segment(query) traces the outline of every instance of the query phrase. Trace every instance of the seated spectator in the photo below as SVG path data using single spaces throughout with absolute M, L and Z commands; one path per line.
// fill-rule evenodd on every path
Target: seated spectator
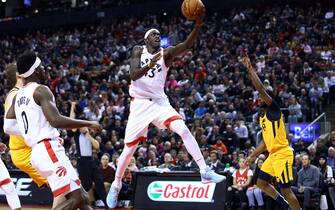
M 224 156 L 225 155 L 228 154 L 228 151 L 222 140 L 222 137 L 219 137 L 216 144 L 212 146 L 212 149 L 215 150 L 220 150 Z
M 333 131 L 330 133 L 326 146 L 327 144 L 327 147 L 334 147 L 335 149 L 335 131 Z
M 112 156 L 112 158 L 111 163 L 110 161 L 108 165 L 111 166 L 115 171 L 116 169 L 117 163 L 118 157 L 119 159 L 119 155 L 116 151 Z
M 195 109 L 194 119 L 195 118 L 202 118 L 205 114 L 207 111 L 206 106 L 205 108 L 204 103 L 202 100 L 199 104 L 199 107 Z
M 101 160 L 101 164 L 99 168 L 100 171 L 102 175 L 106 191 L 107 192 L 108 192 L 112 182 L 114 181 L 115 177 L 115 171 L 112 167 L 108 165 L 110 158 L 109 154 L 107 153 L 106 153 L 102 155 Z
M 223 170 L 224 170 L 225 166 L 225 165 L 221 163 L 218 156 L 218 152 L 215 150 L 213 150 L 210 154 L 210 160 L 211 158 L 209 165 L 212 169 L 216 171 Z
M 251 210 L 255 210 L 256 205 L 255 201 L 255 197 L 257 201 L 258 210 L 263 210 L 264 208 L 264 202 L 262 192 L 256 185 L 258 174 L 263 163 L 265 159 L 262 157 L 260 157 L 257 159 L 255 171 L 254 169 L 252 180 L 250 186 L 247 191 L 246 194 L 248 198 L 249 208 Z
M 240 145 L 238 146 L 242 149 L 246 148 L 245 147 L 245 144 L 248 139 L 249 135 L 248 133 L 248 129 L 244 123 L 245 122 L 241 120 L 237 122 L 236 125 L 235 129 L 234 129 L 237 136 L 239 140 Z
M 314 145 L 310 145 L 308 148 L 308 153 L 310 162 L 312 165 L 317 166 L 318 164 L 318 159 L 316 153 L 317 151 L 315 146 Z
M 297 186 L 292 186 L 292 189 L 294 193 L 299 194 L 303 194 L 303 208 L 305 209 L 310 207 L 310 202 L 311 198 L 313 195 L 313 193 L 319 192 L 319 180 L 320 174 L 319 169 L 315 166 L 310 164 L 309 154 L 304 154 L 302 158 L 302 168 L 298 173 L 298 179 Z
M 196 164 L 193 160 L 191 155 L 187 152 L 185 150 L 182 156 L 182 161 L 179 163 L 184 170 L 188 170 L 197 169 L 197 165 Z
M 227 197 L 226 201 L 227 209 L 231 209 L 234 198 L 237 198 L 238 202 L 240 205 L 240 209 L 242 209 L 247 206 L 247 202 L 246 193 L 247 189 L 251 182 L 253 174 L 252 170 L 251 170 L 246 166 L 244 162 L 245 160 L 244 158 L 240 158 L 239 161 L 239 169 L 236 169 L 232 175 L 233 179 L 233 185 L 228 187 L 227 192 Z
M 335 162 L 335 148 L 333 147 L 329 147 L 328 151 L 327 164 L 334 169 L 335 165 L 334 166 Z
M 234 131 L 232 125 L 228 124 L 226 127 L 226 131 L 223 133 L 223 137 L 225 141 L 224 143 L 228 148 L 229 151 L 233 151 L 237 148 L 239 148 L 239 140 L 236 133 Z
M 310 89 L 308 94 L 310 98 L 311 105 L 312 115 L 313 118 L 317 117 L 320 113 L 321 110 L 322 100 L 323 91 L 321 87 L 319 85 L 317 80 L 316 82 L 315 78 L 312 83 L 312 85 L 311 89 Z
M 128 167 L 131 172 L 138 172 L 139 170 L 137 166 L 136 165 L 136 161 L 134 157 L 131 158 L 131 159 Z
M 164 163 L 159 166 L 159 168 L 163 169 L 166 168 L 171 169 L 175 166 L 172 162 L 172 157 L 170 153 L 166 153 L 164 156 Z
M 326 161 L 327 159 L 325 155 L 321 155 L 319 159 L 319 169 L 322 175 L 324 186 L 321 186 L 322 190 L 322 194 L 328 194 L 333 206 L 334 208 L 335 206 L 335 181 L 332 168 L 328 165 L 327 165 Z
M 298 120 L 302 119 L 302 115 L 301 106 L 297 101 L 295 97 L 291 97 L 289 102 L 290 104 L 288 108 L 289 110 L 288 122 L 291 123 L 297 123 L 298 121 Z
M 308 153 L 308 150 L 305 146 L 303 139 L 300 138 L 294 145 L 293 147 L 296 154 L 303 153 Z

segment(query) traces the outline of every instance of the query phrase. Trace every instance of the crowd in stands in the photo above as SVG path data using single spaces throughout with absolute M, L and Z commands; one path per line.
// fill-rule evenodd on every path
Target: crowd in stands
M 234 10 L 230 15 L 212 14 L 207 16 L 205 24 L 194 49 L 175 59 L 170 68 L 165 87 L 165 91 L 173 105 L 185 121 L 198 142 L 206 161 L 213 169 L 232 174 L 232 184 L 228 189 L 228 203 L 240 198 L 241 208 L 264 208 L 268 205 L 263 193 L 255 186 L 255 179 L 265 156 L 259 157 L 256 165 L 249 168 L 243 164 L 243 159 L 254 150 L 257 143 L 258 121 L 258 94 L 252 86 L 244 68 L 237 60 L 241 53 L 247 50 L 253 62 L 254 67 L 266 88 L 273 91 L 285 117 L 286 123 L 310 122 L 322 113 L 323 108 L 332 102 L 335 97 L 334 47 L 335 43 L 334 22 L 334 13 L 325 9 L 318 3 L 311 7 L 305 8 L 285 6 L 275 6 L 258 10 L 254 9 Z M 193 24 L 180 17 L 162 17 L 151 15 L 140 19 L 114 20 L 107 24 L 80 26 L 76 28 L 39 29 L 29 33 L 12 36 L 0 35 L 0 79 L 0 100 L 2 104 L 8 91 L 3 72 L 5 65 L 15 61 L 16 57 L 25 50 L 36 51 L 50 74 L 49 85 L 56 98 L 57 105 L 63 114 L 69 116 L 71 102 L 76 102 L 76 117 L 99 121 L 102 126 L 102 131 L 90 133 L 100 144 L 100 149 L 94 153 L 107 189 L 113 180 L 118 157 L 122 151 L 130 98 L 128 93 L 129 79 L 129 55 L 133 46 L 137 44 L 147 29 L 156 27 L 175 44 L 183 41 L 192 29 Z M 290 143 L 295 150 L 296 193 L 302 195 L 302 203 L 305 207 L 310 204 L 307 199 L 319 193 L 327 195 L 328 205 L 334 205 L 335 131 L 325 140 L 319 140 L 317 145 L 306 145 L 302 140 Z M 126 185 L 124 195 L 131 192 L 132 172 L 154 168 L 173 170 L 197 170 L 197 166 L 187 152 L 180 138 L 167 130 L 159 130 L 152 126 L 149 130 L 147 141 L 140 146 L 127 170 L 123 180 Z M 63 129 L 61 133 L 67 152 L 75 165 L 77 151 L 72 137 Z M 5 155 L 5 161 L 8 168 L 13 168 L 9 156 Z M 2 141 L 7 142 L 9 138 L 1 132 Z M 308 178 L 304 170 L 311 170 Z M 292 135 L 288 135 L 288 139 L 292 141 Z

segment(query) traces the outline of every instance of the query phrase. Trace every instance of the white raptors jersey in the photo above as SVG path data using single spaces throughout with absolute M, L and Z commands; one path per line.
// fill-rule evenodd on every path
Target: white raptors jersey
M 54 139 L 59 137 L 59 133 L 57 129 L 51 126 L 45 117 L 42 110 L 41 106 L 37 105 L 34 100 L 33 96 L 35 89 L 40 85 L 36 83 L 28 83 L 27 85 L 19 89 L 16 96 L 15 107 L 15 113 L 18 125 L 21 133 L 24 138 L 26 144 L 31 147 L 35 146 L 38 142 L 42 140 L 47 138 Z
M 163 56 L 162 56 L 160 60 L 157 62 L 155 67 L 151 69 L 143 76 L 137 80 L 131 82 L 129 89 L 129 93 L 131 97 L 138 98 L 151 99 L 149 98 L 156 99 L 167 98 L 166 93 L 165 95 L 164 88 L 168 70 L 169 69 L 165 64 Z M 153 57 L 154 55 L 150 54 L 145 46 L 143 46 L 143 51 L 141 57 L 141 67 L 147 65 Z M 163 55 L 163 47 L 160 49 Z

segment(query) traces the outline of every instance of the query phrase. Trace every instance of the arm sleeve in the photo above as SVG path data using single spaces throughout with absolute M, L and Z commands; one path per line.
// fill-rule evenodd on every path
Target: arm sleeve
M 9 119 L 5 118 L 4 121 L 4 125 L 3 129 L 6 134 L 12 135 L 16 135 L 21 136 L 21 133 L 18 126 L 16 119 Z

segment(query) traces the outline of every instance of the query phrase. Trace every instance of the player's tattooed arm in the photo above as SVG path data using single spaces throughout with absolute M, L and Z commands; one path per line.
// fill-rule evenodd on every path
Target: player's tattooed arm
M 43 113 L 48 121 L 53 127 L 58 128 L 71 129 L 85 127 L 98 128 L 100 127 L 98 123 L 97 122 L 82 120 L 77 120 L 64 116 L 59 113 L 59 111 L 56 106 L 53 95 L 49 88 L 45 86 L 41 85 L 37 87 L 35 91 L 33 96 L 36 103 L 37 104 L 41 106 Z
M 161 52 L 158 53 L 154 55 L 154 56 L 148 64 L 142 67 L 141 66 L 141 55 L 143 51 L 143 47 L 139 46 L 135 46 L 132 51 L 132 54 L 130 64 L 130 79 L 134 81 L 140 78 L 144 75 L 152 68 L 156 65 L 157 61 L 161 58 Z
M 181 54 L 192 48 L 196 41 L 202 25 L 200 24 L 196 24 L 195 28 L 194 28 L 185 41 L 175 46 L 171 46 L 165 49 L 164 52 L 164 60 L 166 65 L 169 66 L 170 66 L 172 62 L 175 57 L 180 55 Z
M 272 104 L 272 98 L 268 95 L 264 86 L 258 76 L 252 65 L 248 56 L 246 55 L 244 55 L 241 59 L 242 64 L 246 67 L 253 85 L 259 93 L 263 101 L 269 106 Z

